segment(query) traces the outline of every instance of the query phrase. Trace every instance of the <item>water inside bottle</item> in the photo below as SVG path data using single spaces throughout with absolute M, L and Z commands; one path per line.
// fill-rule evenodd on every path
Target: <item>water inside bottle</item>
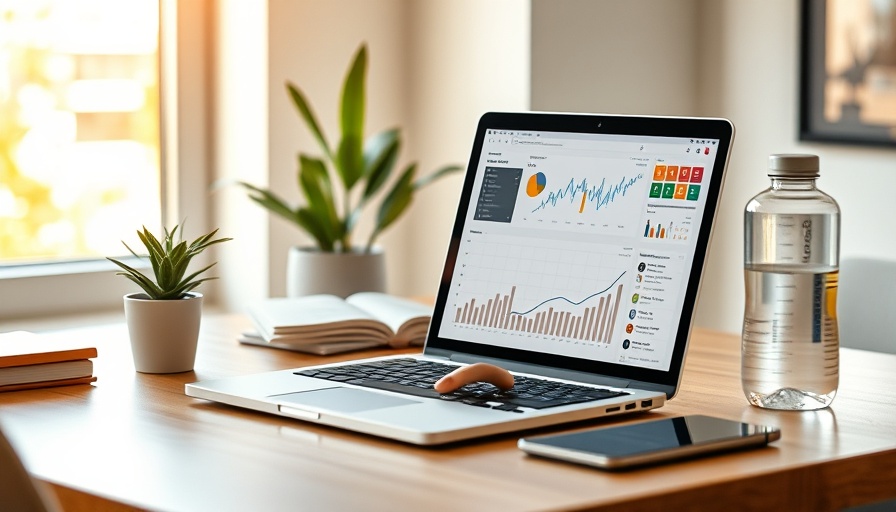
M 836 393 L 839 377 L 839 339 L 836 315 L 836 297 L 838 274 L 836 267 L 821 265 L 789 266 L 764 264 L 760 265 L 747 265 L 745 269 L 746 303 L 742 342 L 742 377 L 745 394 L 752 404 L 766 408 L 806 410 L 823 408 L 830 404 Z

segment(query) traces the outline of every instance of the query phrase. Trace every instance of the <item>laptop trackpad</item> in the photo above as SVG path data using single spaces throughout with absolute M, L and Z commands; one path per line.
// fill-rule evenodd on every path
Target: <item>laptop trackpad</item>
M 418 401 L 352 388 L 345 388 L 337 387 L 318 390 L 277 395 L 273 398 L 285 402 L 341 412 L 357 412 L 405 405 L 418 404 Z

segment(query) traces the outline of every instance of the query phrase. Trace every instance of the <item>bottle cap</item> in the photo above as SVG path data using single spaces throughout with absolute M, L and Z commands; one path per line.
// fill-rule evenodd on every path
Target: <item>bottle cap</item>
M 774 154 L 769 156 L 768 171 L 768 176 L 773 177 L 810 178 L 819 176 L 819 158 L 817 155 L 801 154 Z

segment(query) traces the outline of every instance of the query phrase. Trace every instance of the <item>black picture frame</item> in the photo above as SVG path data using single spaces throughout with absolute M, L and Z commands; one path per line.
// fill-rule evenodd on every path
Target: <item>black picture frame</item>
M 896 0 L 801 0 L 801 56 L 799 140 L 837 143 L 896 147 Z

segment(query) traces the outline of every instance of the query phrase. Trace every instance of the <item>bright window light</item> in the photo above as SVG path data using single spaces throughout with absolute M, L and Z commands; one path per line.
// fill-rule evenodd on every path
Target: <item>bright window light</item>
M 99 258 L 126 252 L 119 240 L 144 225 L 156 232 L 161 224 L 158 43 L 159 25 L 159 1 L 151 0 L 0 0 L 0 266 Z
M 139 81 L 122 79 L 105 79 L 103 80 L 79 80 L 72 83 L 68 88 L 66 95 L 66 104 L 69 110 L 75 112 L 133 112 L 138 111 L 144 106 L 145 95 L 144 86 Z

